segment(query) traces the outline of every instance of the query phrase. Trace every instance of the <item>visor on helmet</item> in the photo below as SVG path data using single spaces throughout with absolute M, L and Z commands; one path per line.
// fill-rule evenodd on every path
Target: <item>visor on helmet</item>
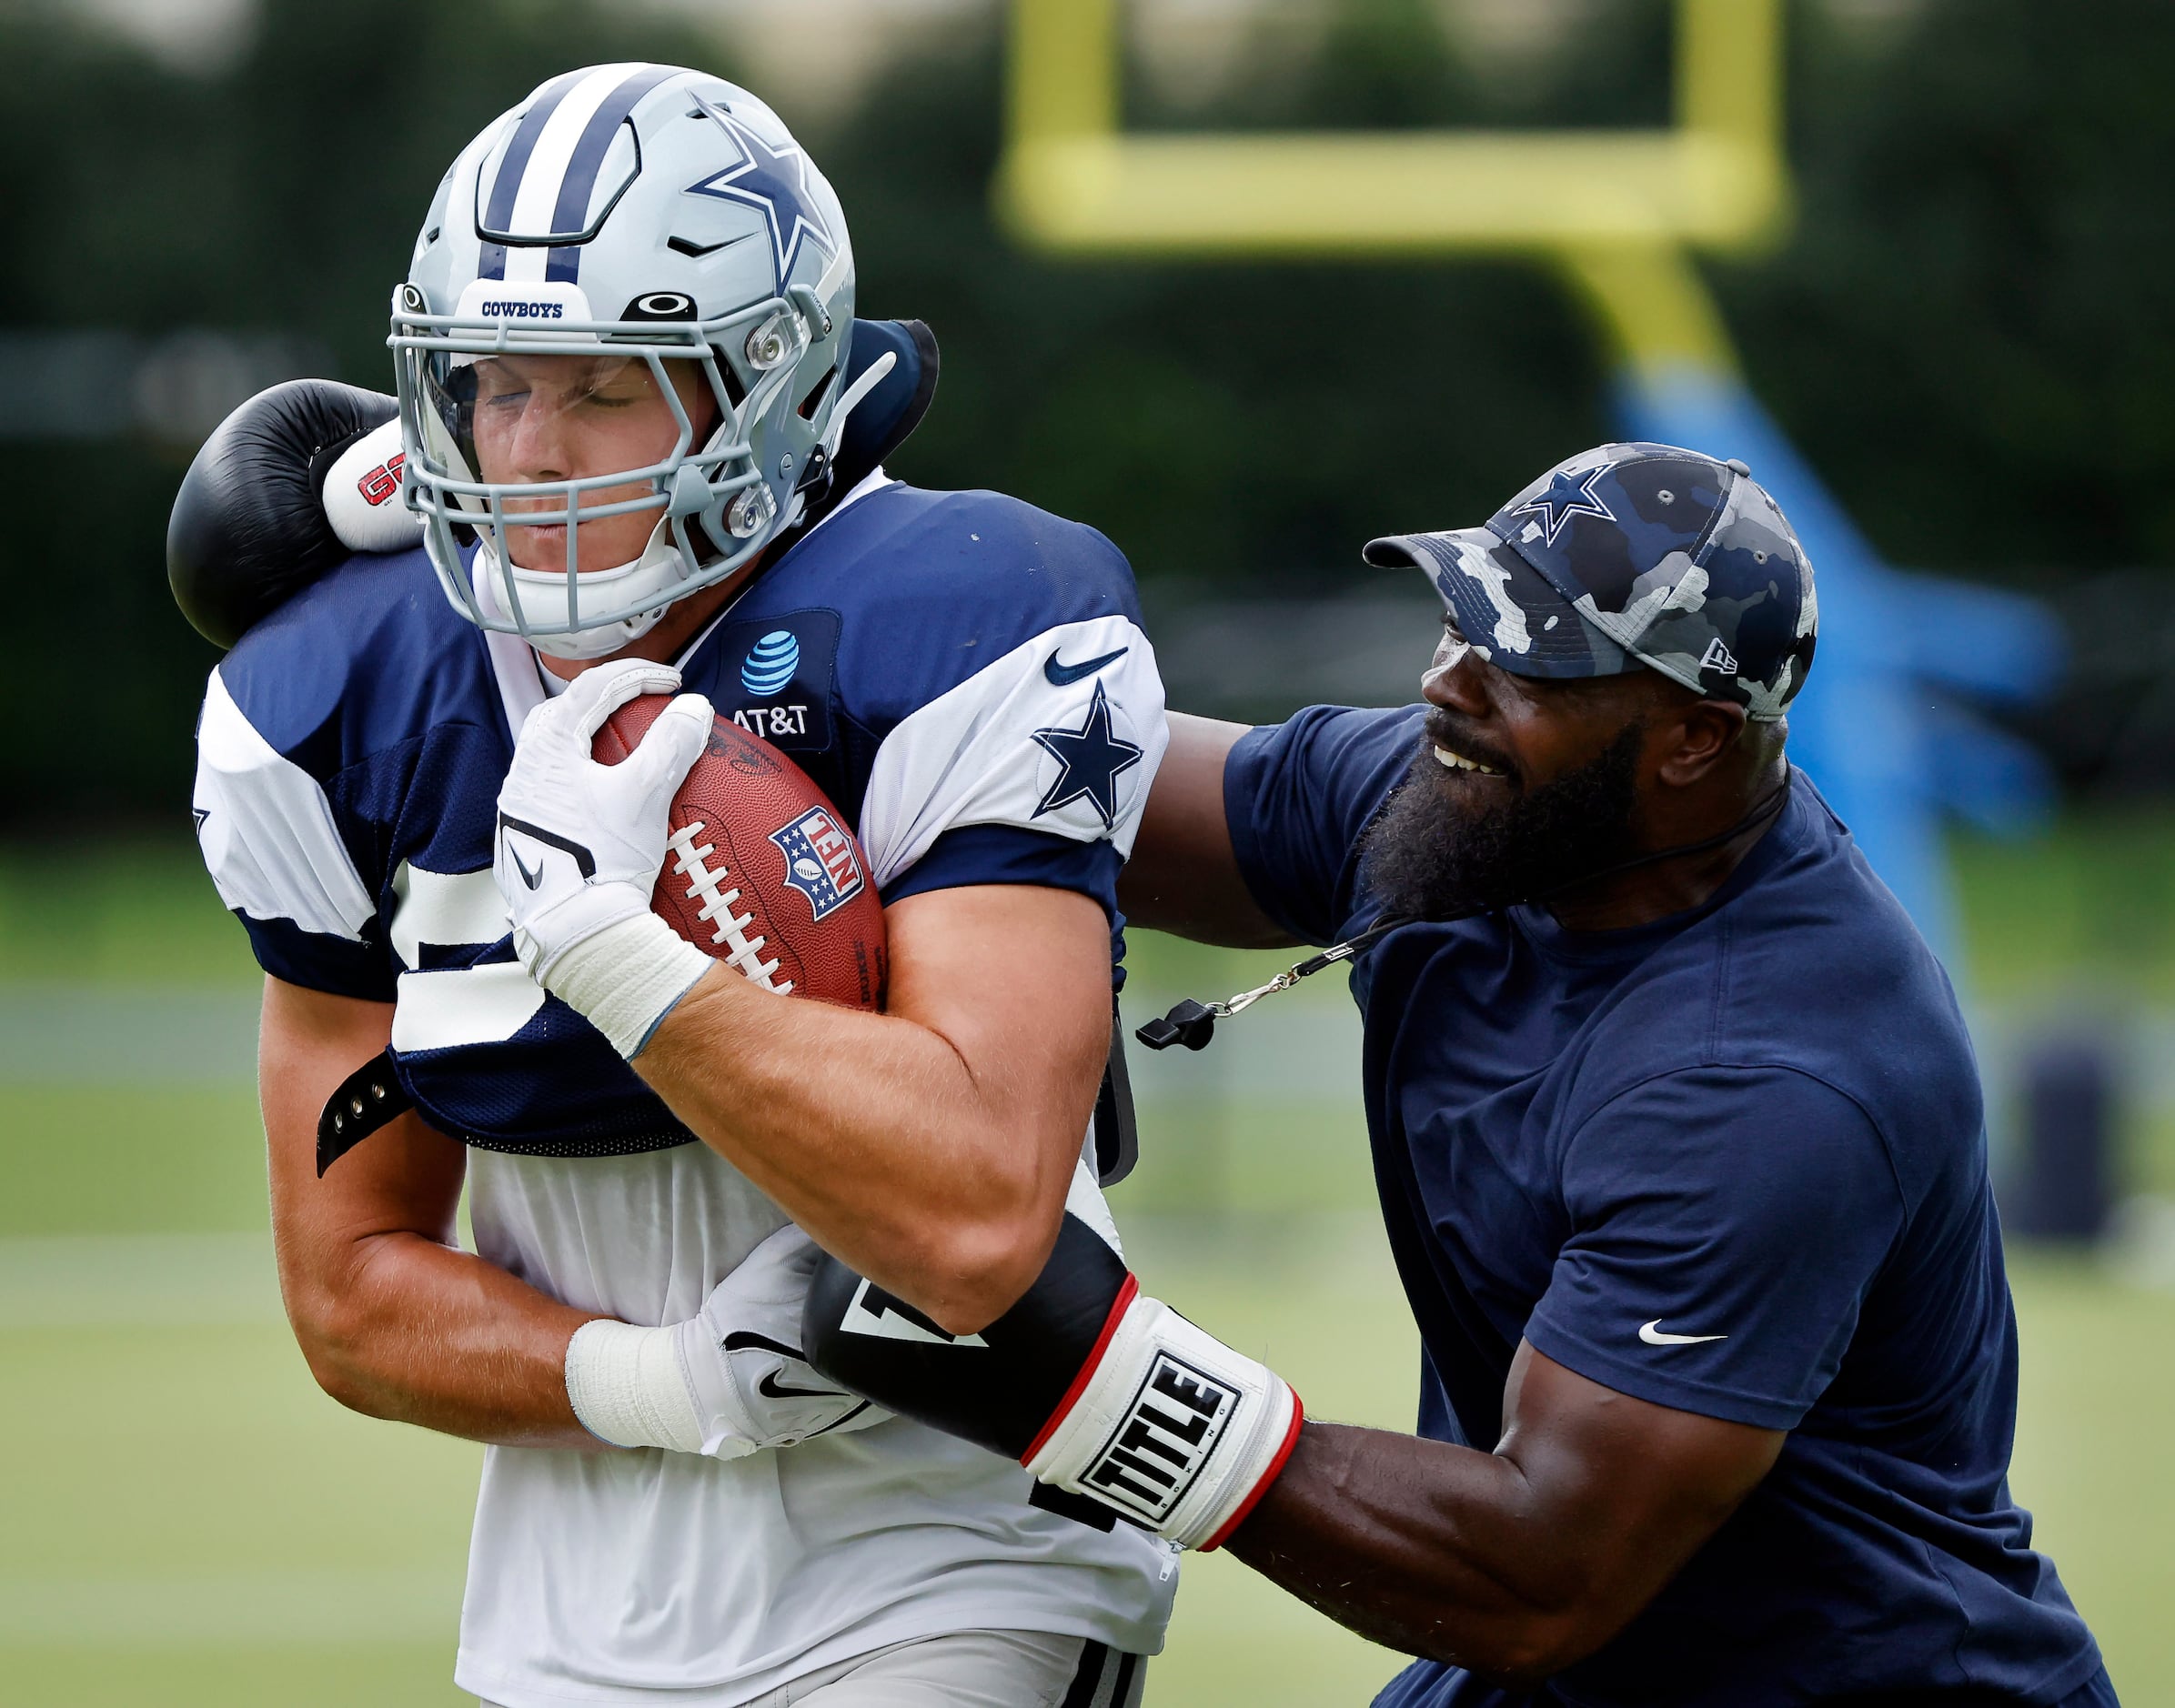
M 638 636 L 676 598 L 728 577 L 761 548 L 778 512 L 777 497 L 753 465 L 748 429 L 774 405 L 810 341 L 805 319 L 790 303 L 775 298 L 715 322 L 560 319 L 541 326 L 534 316 L 396 315 L 393 345 L 425 541 L 449 596 L 478 625 L 538 641 L 579 635 L 609 651 Z M 471 537 L 477 547 L 474 574 L 466 569 L 462 542 Z

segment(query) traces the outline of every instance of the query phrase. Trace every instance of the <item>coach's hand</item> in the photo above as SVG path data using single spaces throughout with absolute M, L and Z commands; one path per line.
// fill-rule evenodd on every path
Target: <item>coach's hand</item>
M 530 712 L 499 795 L 494 876 L 508 905 L 516 952 L 533 980 L 589 1020 L 627 1059 L 636 1056 L 663 1016 L 714 964 L 650 911 L 651 897 L 666 854 L 670 802 L 707 741 L 714 714 L 701 695 L 679 695 L 624 761 L 604 766 L 591 757 L 592 738 L 614 711 L 639 695 L 674 693 L 681 678 L 668 666 L 629 659 L 596 667 L 578 676 L 562 695 Z
M 1016 1460 L 1041 1482 L 1088 1498 L 1184 1547 L 1213 1550 L 1236 1527 L 1284 1468 L 1304 1418 L 1296 1392 L 1264 1365 L 1223 1345 L 1159 1301 L 1141 1294 L 1121 1255 L 1079 1216 L 1068 1211 L 1051 1260 L 1026 1296 L 978 1335 L 957 1338 L 826 1256 L 810 1287 L 801 1342 L 817 1371 L 904 1415 Z
M 622 1447 L 649 1446 L 724 1459 L 799 1443 L 815 1436 L 865 1428 L 891 1413 L 816 1374 L 799 1350 L 800 1326 L 810 1280 L 823 1255 L 803 1231 L 790 1224 L 770 1236 L 712 1291 L 698 1315 L 681 1323 L 649 1330 L 609 1320 L 593 1321 L 576 1331 L 566 1354 L 566 1388 L 578 1418 L 597 1437 Z

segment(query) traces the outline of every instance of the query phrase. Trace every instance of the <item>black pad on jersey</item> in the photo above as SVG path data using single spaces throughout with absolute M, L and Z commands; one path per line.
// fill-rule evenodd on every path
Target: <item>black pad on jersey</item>
M 1019 1462 L 1055 1412 L 1094 1351 L 1129 1274 L 1123 1261 L 1098 1233 L 1068 1211 L 1049 1262 L 1025 1295 L 977 1337 L 952 1337 L 923 1315 L 827 1255 L 811 1281 L 801 1330 L 808 1361 L 821 1373 L 897 1412 Z

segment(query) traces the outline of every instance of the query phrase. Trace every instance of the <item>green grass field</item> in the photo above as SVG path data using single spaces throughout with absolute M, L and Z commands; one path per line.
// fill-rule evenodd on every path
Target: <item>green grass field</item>
M 183 845 L 113 853 L 0 851 L 0 1701 L 14 1705 L 459 1703 L 448 1680 L 478 1449 L 347 1414 L 317 1393 L 287 1336 L 273 1281 L 248 1057 L 254 970 Z M 1114 1196 L 1137 1264 L 1193 1316 L 1277 1364 L 1323 1416 L 1408 1427 L 1417 1351 L 1373 1214 L 1364 1140 L 1348 1080 L 1352 1021 L 1339 992 L 1312 990 L 1264 1011 L 1209 1056 L 1142 1066 L 1144 1165 Z M 2022 1252 L 2012 1265 L 2023 1339 L 2023 1393 L 2014 1482 L 2133 1703 L 2175 1699 L 2175 1637 L 2163 1611 L 2175 1591 L 2175 1482 L 2162 1464 L 2163 1418 L 2175 1409 L 2175 1299 L 2090 1258 Z M 2175 1000 L 2175 823 L 2150 819 L 2079 827 L 2035 848 L 1961 850 L 1974 991 L 1994 1001 L 2059 1008 L 2077 990 L 2113 1011 Z M 1169 1651 L 1152 1672 L 1149 1700 L 1162 1708 L 1279 1708 L 1364 1703 L 1398 1664 L 1217 1556 L 1188 1562 Z M 1247 960 L 1144 939 L 1134 953 L 1142 995 L 1215 994 L 1257 977 Z M 2175 1132 L 2160 1110 L 2136 1122 L 2130 1180 L 2175 1183 Z

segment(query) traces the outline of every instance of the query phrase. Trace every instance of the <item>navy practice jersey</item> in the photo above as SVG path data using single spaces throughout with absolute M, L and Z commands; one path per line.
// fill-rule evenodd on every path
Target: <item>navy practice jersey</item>
M 1797 773 L 1781 817 L 1706 906 L 1641 929 L 1572 933 L 1539 907 L 1395 930 L 1355 962 L 1351 984 L 1364 1018 L 1364 1097 L 1389 1240 L 1425 1344 L 1419 1432 L 1486 1451 L 1496 1445 L 1505 1381 L 1519 1341 L 1596 1382 L 1651 1402 L 1790 1434 L 1773 1472 L 1642 1615 L 1551 1686 L 1569 1704 L 1779 1708 L 1863 1693 L 1981 1687 L 2031 1704 L 2057 1702 L 2097 1672 L 2098 1652 L 2007 1487 L 2016 1397 L 2017 1344 L 1984 1150 L 1980 1086 L 1967 1036 L 1943 970 L 1808 782 Z M 1353 846 L 1422 748 L 1421 710 L 1315 708 L 1241 739 L 1226 769 L 1226 809 L 1242 870 L 1265 912 L 1303 940 L 1327 944 L 1374 922 Z M 1511 1702 L 1454 1667 L 1419 1663 L 1379 1698 L 1399 1708 Z
M 421 552 L 352 559 L 249 632 L 214 673 L 200 726 L 196 811 L 207 866 L 268 973 L 309 989 L 397 1004 L 391 1046 L 402 1080 L 432 1125 L 485 1149 L 543 1155 L 628 1154 L 689 1142 L 691 1136 L 589 1024 L 534 984 L 517 962 L 490 869 L 497 796 L 521 720 L 545 692 L 535 655 L 515 638 L 486 635 L 453 613 Z M 1125 560 L 1099 533 L 992 493 L 928 493 L 875 477 L 759 578 L 680 659 L 686 686 L 795 759 L 859 832 L 873 883 L 887 902 L 923 890 L 993 882 L 1032 883 L 1083 891 L 1114 911 L 1114 882 L 1164 741 L 1162 691 Z
M 250 632 L 213 674 L 200 728 L 196 809 L 206 861 L 269 973 L 309 989 L 389 1003 L 396 1065 L 430 1124 L 471 1144 L 466 1181 L 477 1255 L 556 1300 L 639 1325 L 680 1322 L 786 1217 L 722 1155 L 690 1137 L 589 1023 L 537 988 L 515 959 L 491 868 L 497 798 L 520 724 L 546 692 L 535 655 L 516 638 L 486 635 L 455 614 L 421 553 L 352 560 Z M 514 1708 L 619 1708 L 663 1692 L 690 1708 L 740 1708 L 816 1670 L 892 1644 L 985 1625 L 1079 1636 L 1139 1654 L 1158 1649 L 1176 1582 L 1171 1550 L 1126 1525 L 1103 1530 L 1041 1508 L 1021 1467 L 900 1418 L 730 1462 L 664 1452 L 486 1449 L 455 1680 L 468 1693 Z M 871 477 L 731 604 L 680 660 L 687 685 L 799 760 L 861 836 L 863 868 L 839 877 L 890 898 L 948 887 L 1017 881 L 1079 890 L 1109 904 L 1164 740 L 1162 692 L 1123 558 L 1095 532 L 992 494 L 931 494 Z M 797 907 L 782 853 L 774 869 L 736 875 Z

